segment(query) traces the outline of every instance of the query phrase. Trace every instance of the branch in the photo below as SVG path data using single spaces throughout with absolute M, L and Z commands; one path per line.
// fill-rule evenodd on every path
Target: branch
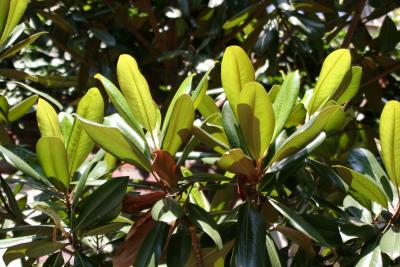
M 341 46 L 342 48 L 346 48 L 349 46 L 355 31 L 360 20 L 361 14 L 366 2 L 366 0 L 360 0 L 358 4 L 355 9 L 352 21 L 348 29 L 347 33 L 343 42 Z
M 381 78 L 382 78 L 393 72 L 398 71 L 396 70 L 400 69 L 400 62 L 396 63 L 398 64 L 395 64 L 391 67 L 387 69 L 378 75 L 365 82 L 362 85 L 361 83 L 361 87 L 364 87 L 369 85 L 373 83 Z

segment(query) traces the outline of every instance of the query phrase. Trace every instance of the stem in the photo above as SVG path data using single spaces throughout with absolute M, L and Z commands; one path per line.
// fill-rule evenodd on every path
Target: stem
M 347 48 L 350 44 L 355 31 L 360 20 L 361 14 L 366 2 L 366 0 L 360 0 L 357 5 L 354 11 L 354 15 L 352 19 L 352 21 L 348 29 L 347 33 L 343 42 L 341 46 L 343 48 Z

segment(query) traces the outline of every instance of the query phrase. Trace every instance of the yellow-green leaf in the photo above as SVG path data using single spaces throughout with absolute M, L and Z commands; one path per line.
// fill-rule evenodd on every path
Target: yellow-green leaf
M 381 115 L 380 122 L 380 131 L 381 153 L 386 170 L 390 179 L 396 186 L 398 189 L 400 186 L 400 102 L 396 101 L 388 101 L 385 105 Z
M 18 24 L 26 9 L 29 1 L 27 0 L 11 0 L 10 2 L 7 19 L 0 40 L 0 44 L 3 44 L 15 27 Z
M 74 123 L 70 137 L 68 141 L 67 147 L 67 151 L 69 163 L 69 171 L 72 175 L 83 162 L 93 148 L 95 144 L 82 128 L 81 122 L 76 119 Z M 91 121 L 99 123 L 103 120 L 104 114 L 104 102 L 100 92 L 97 88 L 92 88 L 88 90 L 88 91 L 80 101 L 77 108 L 77 114 L 82 117 Z
M 162 143 L 162 149 L 168 151 L 172 156 L 176 153 L 181 145 L 189 136 L 191 131 L 194 118 L 194 109 L 192 100 L 189 95 L 183 94 L 177 100 L 171 114 L 171 118 L 166 130 L 166 134 Z
M 313 114 L 317 110 L 332 97 L 341 84 L 347 73 L 350 69 L 351 65 L 351 55 L 349 49 L 339 49 L 329 54 L 325 60 L 322 67 L 317 83 L 307 109 L 309 114 Z
M 100 124 L 92 122 L 80 117 L 77 114 L 77 118 L 82 123 L 82 127 L 91 139 L 92 139 L 101 147 L 106 151 L 118 158 L 129 163 L 139 166 L 146 170 L 150 170 L 151 168 L 150 162 L 142 152 L 124 137 L 120 130 L 114 127 L 110 127 Z
M 10 4 L 10 0 L 4 0 L 0 1 L 0 37 L 1 37 L 3 30 L 6 24 L 7 18 L 8 13 Z M 0 45 L 2 44 L 0 41 Z
M 255 81 L 255 74 L 254 69 L 252 63 L 247 55 L 243 49 L 238 46 L 229 46 L 225 51 L 222 61 L 221 66 L 221 77 L 222 85 L 224 89 L 226 96 L 229 101 L 234 112 L 236 112 L 236 106 L 239 100 L 239 96 L 244 87 L 248 82 Z
M 236 174 L 244 175 L 248 177 L 251 177 L 255 175 L 255 167 L 252 160 L 247 156 L 244 153 L 240 148 L 238 148 L 226 152 L 222 155 L 218 162 L 219 166 L 223 169 Z
M 335 100 L 336 100 L 337 104 L 341 105 L 349 101 L 357 94 L 360 84 L 362 76 L 362 67 L 358 66 L 355 66 L 350 69 L 352 70 L 348 72 L 348 73 L 345 78 L 345 80 L 335 93 L 335 95 L 331 98 Z
M 251 155 L 255 159 L 262 158 L 266 153 L 274 132 L 275 118 L 272 104 L 267 93 L 262 85 L 256 82 L 248 82 L 240 94 L 240 95 L 237 107 L 238 119 L 241 131 L 247 147 Z
M 12 107 L 9 111 L 8 115 L 8 119 L 11 123 L 12 122 L 17 120 L 27 113 L 30 109 L 36 102 L 38 98 L 38 96 L 37 95 L 33 95 Z
M 63 140 L 63 138 L 58 120 L 57 114 L 53 107 L 46 101 L 40 98 L 39 97 L 36 115 L 39 129 L 42 137 L 48 136 L 53 137 L 57 137 Z
M 68 169 L 68 165 L 67 154 L 63 141 L 57 137 L 53 137 L 45 136 L 46 137 L 41 137 L 37 143 L 36 148 L 37 156 L 45 174 L 53 185 L 60 190 L 64 191 L 68 188 L 70 181 L 70 177 Z
M 151 133 L 154 131 L 157 121 L 157 107 L 152 99 L 147 81 L 140 71 L 137 64 L 136 60 L 132 57 L 126 54 L 122 54 L 119 58 L 117 65 L 118 80 L 122 91 L 133 113 L 139 122 L 145 129 Z
M 27 38 L 11 46 L 4 51 L 0 54 L 0 60 L 2 60 L 11 56 L 15 54 L 25 47 L 29 45 L 35 41 L 41 36 L 47 33 L 45 32 L 39 32 L 34 34 L 33 34 Z

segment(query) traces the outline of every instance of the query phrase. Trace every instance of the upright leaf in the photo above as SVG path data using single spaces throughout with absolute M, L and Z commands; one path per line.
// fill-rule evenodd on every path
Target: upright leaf
M 56 111 L 54 109 L 49 103 L 42 99 L 39 99 L 37 109 L 36 115 L 39 129 L 42 137 L 57 137 L 61 140 L 63 140 L 63 138 L 61 130 Z
M 255 74 L 254 69 L 252 63 L 247 55 L 243 49 L 238 46 L 230 46 L 225 50 L 221 65 L 221 79 L 223 88 L 231 106 L 236 114 L 236 106 L 239 101 L 239 95 L 240 93 L 248 82 L 255 81 Z
M 70 181 L 70 177 L 68 169 L 68 164 L 67 153 L 65 149 L 64 143 L 57 137 L 48 137 L 46 136 L 39 139 L 36 146 L 36 151 L 40 162 L 45 174 L 54 185 L 54 186 L 63 191 L 64 191 L 68 188 Z
M 233 258 L 236 266 L 259 267 L 267 266 L 266 257 L 267 253 L 266 244 L 266 224 L 262 216 L 251 207 L 249 203 L 245 203 L 240 207 L 238 217 L 238 224 L 236 232 L 236 237 L 235 241 Z
M 262 85 L 256 82 L 248 82 L 240 94 L 237 109 L 238 119 L 241 131 L 247 147 L 251 155 L 255 159 L 261 159 L 266 153 L 274 132 L 275 118 L 271 101 L 270 101 L 267 93 Z
M 149 87 L 145 78 L 139 70 L 136 60 L 128 55 L 124 54 L 119 57 L 117 65 L 118 80 L 122 91 L 135 117 L 143 127 L 151 133 L 155 130 L 157 119 L 157 111 L 158 109 L 153 100 L 150 93 Z
M 18 24 L 26 9 L 29 1 L 27 0 L 11 0 L 10 2 L 8 14 L 5 26 L 4 27 L 0 40 L 0 44 L 3 44 L 17 24 Z
M 355 66 L 350 69 L 352 70 L 348 72 L 348 73 L 345 78 L 345 81 L 343 82 L 335 93 L 332 99 L 335 100 L 338 105 L 341 105 L 349 101 L 357 94 L 360 84 L 362 76 L 362 67 L 358 66 Z M 347 79 L 349 80 L 347 82 L 346 79 Z
M 399 135 L 400 128 L 400 124 L 398 123 L 400 120 L 400 102 L 394 101 L 388 101 L 385 105 L 381 115 L 380 122 L 380 129 L 381 152 L 384 164 L 389 177 L 396 186 L 396 188 L 400 188 L 400 133 Z
M 194 110 L 193 103 L 189 95 L 184 94 L 179 97 L 176 102 L 171 115 L 171 119 L 167 127 L 164 139 L 162 142 L 162 149 L 168 151 L 173 156 L 178 150 L 183 142 L 189 137 L 193 122 L 194 118 Z
M 92 150 L 95 144 L 92 140 L 82 128 L 81 122 L 76 118 L 67 146 L 67 151 L 69 167 L 69 171 L 71 176 L 83 162 Z M 104 103 L 100 91 L 96 88 L 91 88 L 80 101 L 77 108 L 77 114 L 83 118 L 95 122 L 99 123 L 103 120 L 104 112 Z
M 277 95 L 273 104 L 273 108 L 275 116 L 275 120 L 274 137 L 276 137 L 280 132 L 285 125 L 292 111 L 299 93 L 300 85 L 300 76 L 298 71 L 290 73 L 286 76 L 282 85 Z
M 307 109 L 310 115 L 316 111 L 325 103 L 331 98 L 342 82 L 345 76 L 350 69 L 351 65 L 351 57 L 349 49 L 338 49 L 328 55 L 324 62 L 316 85 L 312 96 Z

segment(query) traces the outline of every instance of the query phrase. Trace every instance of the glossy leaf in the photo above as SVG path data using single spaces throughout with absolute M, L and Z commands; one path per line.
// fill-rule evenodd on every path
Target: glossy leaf
M 241 138 L 241 134 L 239 125 L 230 105 L 228 101 L 223 105 L 222 111 L 223 125 L 224 129 L 230 145 L 233 148 L 241 148 L 243 149 L 244 144 L 240 143 L 243 138 Z
M 26 114 L 36 102 L 38 98 L 36 95 L 33 95 L 22 101 L 11 108 L 10 109 L 8 113 L 8 120 L 9 122 L 13 122 L 17 120 Z
M 338 49 L 328 55 L 324 62 L 316 85 L 312 96 L 307 108 L 309 114 L 312 114 L 318 110 L 325 103 L 331 98 L 342 82 L 345 77 L 346 73 L 350 70 L 351 64 L 351 57 L 349 49 Z
M 120 205 L 125 194 L 128 182 L 128 177 L 123 177 L 121 178 L 114 178 L 109 180 L 105 183 L 99 187 L 91 194 L 85 200 L 82 206 L 78 217 L 73 227 L 74 231 L 81 231 L 100 222 L 109 215 L 110 212 Z
M 380 185 L 373 179 L 367 176 L 362 175 L 362 174 L 345 167 L 337 165 L 333 167 L 352 189 L 361 194 L 366 198 L 379 204 L 384 207 L 388 208 L 388 200 Z
M 213 98 L 212 99 L 209 95 L 205 95 L 199 105 L 198 108 L 199 111 L 203 117 L 203 118 L 207 118 L 214 114 L 221 114 L 221 112 L 217 106 Z
M 255 167 L 253 162 L 249 157 L 245 155 L 241 149 L 233 149 L 223 154 L 218 162 L 218 164 L 221 168 L 236 174 L 244 175 L 247 177 L 253 177 L 255 174 Z
M 212 70 L 214 66 L 213 66 L 204 74 L 199 83 L 193 92 L 191 96 L 192 96 L 193 106 L 194 104 L 194 109 L 197 109 L 205 95 L 208 88 L 208 79 L 209 75 Z
M 400 233 L 396 228 L 392 227 L 390 228 L 389 228 L 387 232 L 384 233 L 380 241 L 380 245 L 379 245 L 382 252 L 383 253 L 387 254 L 390 258 L 393 261 L 400 257 Z
M 287 218 L 296 229 L 305 234 L 311 238 L 315 241 L 322 245 L 326 244 L 326 242 L 319 232 L 299 215 L 296 212 L 282 204 L 274 200 L 270 199 L 269 201 L 274 208 Z
M 260 267 L 267 266 L 266 257 L 267 252 L 266 245 L 266 224 L 262 216 L 251 207 L 249 203 L 245 203 L 240 207 L 238 217 L 238 223 L 234 248 L 233 259 L 236 267 L 237 266 Z
M 152 165 L 152 169 L 157 175 L 164 184 L 170 188 L 175 188 L 177 187 L 178 179 L 179 179 L 177 166 L 174 157 L 166 151 L 158 150 L 153 153 L 155 157 L 154 158 Z
M 285 125 L 290 116 L 298 96 L 300 87 L 300 76 L 298 71 L 297 71 L 287 74 L 281 87 L 277 95 L 273 104 L 273 108 L 275 116 L 275 120 L 274 137 L 275 137 L 280 133 L 282 129 Z
M 18 43 L 11 46 L 7 49 L 4 51 L 0 53 L 0 61 L 12 56 L 18 52 L 25 47 L 29 45 L 35 41 L 41 36 L 47 33 L 45 32 L 39 32 L 32 35 Z
M 399 133 L 400 129 L 400 125 L 396 122 L 400 122 L 400 102 L 394 101 L 390 101 L 386 103 L 381 115 L 379 132 L 380 132 L 381 151 L 381 155 L 387 172 L 390 179 L 396 186 L 396 188 L 400 188 L 400 137 Z
M 117 71 L 119 84 L 129 106 L 135 117 L 143 127 L 151 133 L 155 130 L 157 119 L 157 111 L 158 109 L 153 100 L 150 93 L 149 87 L 145 78 L 139 70 L 136 60 L 128 55 L 124 54 L 119 57 L 117 65 Z
M 28 4 L 28 0 L 12 0 L 8 2 L 10 2 L 7 19 L 1 35 L 0 42 L 0 44 L 3 44 L 15 27 L 18 24 L 26 9 Z
M 275 122 L 275 117 L 271 101 L 270 101 L 267 93 L 261 84 L 254 82 L 250 82 L 245 85 L 243 90 L 240 94 L 239 100 L 237 106 L 238 119 L 241 131 L 247 147 L 252 157 L 257 160 L 258 159 L 263 158 L 267 151 L 273 135 Z
M 155 203 L 151 210 L 151 213 L 152 217 L 155 221 L 159 221 L 164 222 L 170 225 L 171 225 L 179 218 L 183 217 L 184 213 L 183 210 L 179 204 L 176 200 L 170 197 L 169 197 L 162 199 Z
M 377 267 L 384 266 L 383 264 L 381 250 L 379 245 L 378 242 L 372 242 L 367 246 L 365 251 L 362 254 L 360 259 L 355 266 L 356 267 Z
M 222 86 L 233 110 L 236 114 L 236 106 L 239 101 L 239 96 L 244 87 L 248 82 L 255 81 L 255 74 L 254 69 L 252 63 L 247 55 L 243 49 L 238 46 L 230 46 L 225 50 L 221 65 L 221 76 Z
M 70 181 L 70 176 L 68 168 L 68 163 L 67 152 L 65 148 L 64 143 L 57 137 L 52 137 L 46 136 L 39 139 L 37 143 L 36 148 L 37 155 L 44 172 L 51 182 L 55 184 L 53 185 L 64 192 L 68 188 Z M 61 187 L 60 183 L 63 185 Z
M 150 163 L 143 153 L 139 150 L 127 140 L 117 128 L 111 127 L 88 121 L 78 116 L 77 117 L 81 122 L 83 128 L 90 138 L 91 138 L 105 150 L 116 157 L 133 164 L 137 164 L 146 170 L 150 170 Z
M 92 150 L 95 144 L 92 140 L 82 128 L 81 122 L 76 119 L 74 123 L 70 137 L 67 146 L 67 150 L 69 167 L 69 171 L 71 176 L 83 162 Z M 100 91 L 96 88 L 91 88 L 80 101 L 77 108 L 77 114 L 81 117 L 91 121 L 99 123 L 103 120 L 104 112 L 104 103 Z
M 268 235 L 266 235 L 266 246 L 268 254 L 269 259 L 271 266 L 277 267 L 281 267 L 282 266 L 278 251 L 276 247 L 272 238 Z
M 36 114 L 39 129 L 42 137 L 56 137 L 60 139 L 60 140 L 64 140 L 62 135 L 61 130 L 56 111 L 54 109 L 49 103 L 42 99 L 39 99 Z
M 167 128 L 164 139 L 162 142 L 162 149 L 168 151 L 172 156 L 176 153 L 182 144 L 189 136 L 191 131 L 194 118 L 194 112 L 193 103 L 190 97 L 184 94 L 178 98 L 176 102 L 173 110 L 171 114 L 171 119 Z
M 170 240 L 168 245 L 167 256 L 167 266 L 184 267 L 187 262 L 189 257 L 192 250 L 192 243 L 190 235 L 186 226 L 179 226 L 175 234 L 173 234 Z M 176 252 L 179 251 L 179 253 Z
M 345 78 L 345 80 L 342 84 L 335 93 L 335 95 L 331 98 L 335 100 L 338 105 L 340 105 L 344 104 L 352 99 L 357 93 L 359 89 L 362 76 L 362 67 L 358 66 L 355 66 L 350 69 L 352 70 L 348 72 L 348 73 Z M 347 78 L 348 81 L 346 81 Z
M 58 101 L 49 95 L 32 87 L 20 82 L 15 82 L 13 81 L 12 83 L 16 84 L 21 87 L 35 94 L 36 94 L 47 101 L 51 102 L 53 104 L 59 109 L 61 110 L 64 107 Z

